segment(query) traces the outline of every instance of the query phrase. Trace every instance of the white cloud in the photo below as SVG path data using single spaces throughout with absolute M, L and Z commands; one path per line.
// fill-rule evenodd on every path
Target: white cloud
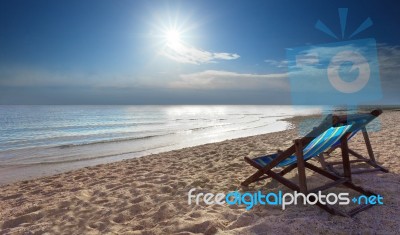
M 397 80 L 399 78 L 398 77 L 400 69 L 400 46 L 396 45 L 397 46 L 392 46 L 384 44 L 379 44 L 378 47 L 379 66 L 380 68 L 381 74 L 384 75 L 396 77 Z
M 211 52 L 199 49 L 184 43 L 168 43 L 165 48 L 160 53 L 170 59 L 174 60 L 180 63 L 197 64 L 209 63 L 213 63 L 219 60 L 231 60 L 238 59 L 240 56 L 234 53 L 227 53 L 223 52 L 219 53 Z
M 287 73 L 265 74 L 253 74 L 239 73 L 227 71 L 215 70 L 207 70 L 197 73 L 181 74 L 178 79 L 169 83 L 169 88 L 194 89 L 257 89 L 265 87 L 271 89 L 283 89 L 287 90 L 289 87 L 287 80 Z M 400 46 L 378 45 L 378 51 L 379 65 L 382 77 L 381 78 L 384 83 L 391 83 L 396 86 L 400 80 L 397 77 L 400 66 Z M 280 61 L 276 60 L 265 60 L 266 63 L 278 67 L 282 67 L 287 66 L 288 61 L 284 60 Z M 324 52 L 330 55 L 334 55 L 330 48 L 323 48 Z M 310 70 L 310 76 L 314 76 L 314 72 Z M 349 45 L 349 49 L 353 47 L 353 45 Z M 393 80 L 396 74 L 396 81 Z M 317 71 L 320 68 L 316 68 Z
M 214 58 L 216 59 L 229 60 L 238 59 L 240 56 L 238 54 L 228 53 L 213 53 Z
M 226 71 L 208 70 L 201 72 L 188 74 L 184 74 L 180 75 L 180 79 L 172 82 L 168 85 L 172 88 L 206 89 L 261 89 L 265 88 L 274 89 L 288 89 L 288 84 L 286 79 L 287 75 L 286 73 L 274 74 L 252 74 L 238 73 Z
M 195 73 L 189 73 L 178 75 L 174 74 L 157 74 L 151 73 L 143 75 L 131 74 L 115 74 L 93 73 L 87 73 L 80 71 L 58 71 L 19 66 L 4 66 L 0 68 L 0 86 L 29 87 L 59 86 L 79 86 L 113 88 L 132 88 L 136 87 L 157 88 L 202 89 L 262 89 L 266 88 L 275 89 L 288 89 L 289 86 L 286 73 L 253 74 L 219 70 L 207 70 Z M 379 63 L 382 85 L 385 89 L 396 90 L 400 89 L 400 80 L 398 76 L 400 69 L 400 46 L 392 46 L 384 44 L 379 44 L 378 51 Z M 202 57 L 202 61 L 209 61 L 210 58 L 231 58 L 229 53 L 213 53 L 203 51 Z M 313 70 L 309 70 L 309 74 L 313 77 Z M 288 62 L 278 61 L 277 64 L 283 64 Z M 194 53 L 199 57 L 199 52 Z M 196 56 L 196 61 L 200 61 Z
M 33 87 L 56 86 L 60 87 L 71 86 L 107 87 L 110 88 L 120 88 L 135 87 L 139 85 L 130 75 L 114 74 L 85 73 L 81 72 L 62 72 L 26 67 L 14 67 L 4 68 L 0 68 L 0 86 L 23 87 Z

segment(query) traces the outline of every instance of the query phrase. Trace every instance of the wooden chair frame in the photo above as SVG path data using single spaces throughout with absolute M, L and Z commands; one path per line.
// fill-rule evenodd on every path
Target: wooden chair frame
M 362 132 L 364 141 L 368 152 L 368 157 L 363 156 L 350 148 L 348 150 L 351 155 L 357 159 L 353 160 L 350 160 L 350 163 L 354 169 L 352 170 L 352 174 L 358 174 L 362 173 L 378 171 L 389 172 L 387 169 L 377 164 L 371 144 L 368 133 L 366 127 L 367 124 L 377 117 L 382 114 L 382 110 L 376 109 L 378 110 L 374 110 L 368 114 L 358 114 L 339 116 L 339 122 L 344 124 L 350 120 L 356 118 L 360 118 L 361 115 L 368 115 L 368 122 L 362 126 L 360 131 Z M 334 166 L 337 165 L 341 165 L 342 163 L 341 161 L 337 161 L 329 162 L 325 160 L 332 158 L 331 153 L 341 146 L 336 146 L 331 148 L 327 151 L 319 155 L 317 159 L 319 160 L 323 168 L 328 170 L 339 176 L 343 176 L 343 173 L 339 172 Z M 365 163 L 371 166 L 373 168 L 359 168 L 356 163 Z
M 362 194 L 367 196 L 376 195 L 376 194 L 352 183 L 348 143 L 348 137 L 350 133 L 346 133 L 340 140 L 340 146 L 342 154 L 342 161 L 344 172 L 343 177 L 338 176 L 326 170 L 309 163 L 303 157 L 303 149 L 315 138 L 331 127 L 341 124 L 339 116 L 328 115 L 328 117 L 316 128 L 303 138 L 295 140 L 293 145 L 284 151 L 278 152 L 278 156 L 265 166 L 261 166 L 253 160 L 247 157 L 243 159 L 258 170 L 255 173 L 242 182 L 241 185 L 246 187 L 250 184 L 264 179 L 271 178 L 276 180 L 290 189 L 303 193 L 306 195 L 331 188 L 341 184 Z M 328 183 L 313 189 L 307 189 L 306 168 L 315 172 L 334 181 L 329 183 Z M 335 215 L 339 215 L 351 217 L 358 213 L 373 206 L 371 205 L 361 205 L 347 212 L 343 212 L 327 205 L 324 205 L 318 202 L 316 205 L 328 212 Z M 297 164 L 289 165 L 279 172 L 272 171 L 280 162 L 293 155 L 294 153 L 297 158 Z M 297 168 L 299 179 L 297 184 L 285 178 L 284 175 L 295 169 Z

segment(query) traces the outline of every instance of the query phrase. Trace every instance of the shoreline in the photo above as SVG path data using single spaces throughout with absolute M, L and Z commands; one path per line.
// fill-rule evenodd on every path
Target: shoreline
M 48 177 L 62 173 L 67 173 L 86 168 L 115 163 L 134 159 L 150 157 L 154 155 L 162 154 L 184 149 L 200 147 L 227 142 L 235 140 L 243 139 L 251 137 L 263 136 L 286 131 L 291 128 L 281 131 L 273 132 L 265 134 L 254 135 L 250 136 L 231 139 L 210 143 L 208 143 L 192 146 L 169 150 L 161 150 L 160 152 L 148 153 L 143 155 L 133 156 L 132 157 L 132 153 L 124 153 L 116 155 L 112 155 L 106 159 L 101 157 L 99 158 L 90 159 L 79 161 L 48 163 L 25 164 L 5 165 L 0 166 L 0 187 L 5 186 L 9 184 L 17 183 L 21 181 L 27 181 L 32 180 L 39 179 L 43 177 Z M 13 175 L 8 175 L 16 172 L 13 171 L 18 169 L 23 169 L 25 173 L 21 174 L 20 171 Z M 126 157 L 122 157 L 125 155 L 131 155 Z M 150 152 L 148 151 L 142 151 L 145 152 Z
M 211 205 L 187 205 L 187 192 L 194 187 L 197 192 L 228 192 L 241 189 L 240 182 L 254 172 L 253 168 L 244 162 L 243 156 L 253 157 L 287 148 L 298 135 L 298 123 L 301 118 L 297 117 L 292 120 L 295 128 L 284 131 L 229 140 L 170 151 L 122 161 L 88 167 L 55 175 L 17 182 L 1 186 L 0 197 L 0 231 L 17 234 L 30 233 L 45 233 L 96 234 L 100 233 L 157 234 L 163 233 L 186 234 L 200 233 L 213 234 L 259 234 L 267 232 L 277 234 L 300 233 L 323 233 L 327 234 L 346 233 L 376 233 L 395 234 L 400 231 L 399 219 L 400 203 L 400 172 L 399 153 L 395 150 L 399 143 L 399 130 L 400 112 L 384 111 L 381 117 L 382 123 L 382 131 L 370 133 L 371 143 L 378 160 L 390 173 L 375 172 L 366 174 L 354 175 L 353 182 L 384 196 L 384 205 L 373 207 L 357 215 L 352 219 L 331 215 L 314 206 L 291 206 L 284 211 L 274 206 L 257 206 L 247 212 L 244 206 Z M 268 180 L 251 185 L 250 190 L 261 189 L 275 191 L 287 189 L 273 181 Z M 351 143 L 353 148 L 362 153 L 366 151 L 359 136 L 355 136 Z M 318 185 L 321 181 L 321 177 L 310 174 L 310 185 Z M 288 174 L 288 178 L 296 179 L 296 172 Z
M 77 170 L 88 167 L 118 162 L 125 160 L 140 158 L 186 148 L 198 147 L 204 145 L 211 144 L 215 144 L 226 141 L 257 136 L 267 135 L 273 133 L 285 131 L 293 128 L 293 123 L 290 121 L 300 117 L 307 117 L 313 115 L 305 115 L 303 116 L 283 117 L 277 120 L 277 122 L 282 123 L 287 122 L 285 130 L 276 131 L 274 127 L 270 128 L 270 132 L 264 134 L 260 134 L 229 139 L 213 142 L 190 145 L 181 147 L 182 146 L 166 146 L 134 152 L 122 152 L 114 154 L 108 154 L 104 156 L 99 156 L 94 153 L 91 153 L 92 156 L 82 159 L 72 159 L 64 161 L 49 162 L 45 162 L 31 163 L 33 162 L 21 163 L 17 162 L 13 164 L 13 159 L 10 157 L 11 163 L 0 165 L 0 187 L 9 184 L 15 183 L 21 181 L 31 180 L 39 178 Z M 119 142 L 107 142 L 81 146 L 75 146 L 71 148 L 63 148 L 59 146 L 47 147 L 41 147 L 46 150 L 45 155 L 58 153 L 54 151 L 74 151 L 75 149 L 86 148 L 92 149 L 97 152 L 98 155 L 101 150 L 114 149 L 118 149 L 114 146 Z M 20 151 L 24 156 L 29 155 L 29 151 L 33 150 L 29 148 L 27 149 L 8 151 L 12 153 Z M 123 145 L 127 145 L 131 141 L 120 141 Z M 53 156 L 49 155 L 44 158 L 50 158 Z

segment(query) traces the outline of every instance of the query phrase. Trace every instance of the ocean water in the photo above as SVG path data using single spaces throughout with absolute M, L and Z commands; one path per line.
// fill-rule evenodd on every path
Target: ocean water
M 89 165 L 108 162 L 197 145 L 236 138 L 285 130 L 290 124 L 282 119 L 298 115 L 317 113 L 319 109 L 315 107 L 308 107 L 294 108 L 290 106 L 0 106 L 0 166 L 35 164 L 76 163 L 87 161 Z

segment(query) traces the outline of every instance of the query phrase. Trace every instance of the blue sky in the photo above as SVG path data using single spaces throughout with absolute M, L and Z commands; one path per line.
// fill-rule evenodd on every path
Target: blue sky
M 286 48 L 292 48 L 338 42 L 346 39 L 334 39 L 313 27 L 319 19 L 341 37 L 338 8 L 348 8 L 347 24 L 345 34 L 349 35 L 369 16 L 374 24 L 351 39 L 375 38 L 377 43 L 383 98 L 371 103 L 399 104 L 400 82 L 397 78 L 400 59 L 399 4 L 393 1 L 288 1 L 88 1 L 37 1 L 3 0 L 0 4 L 0 104 L 291 104 L 293 89 L 289 84 Z

